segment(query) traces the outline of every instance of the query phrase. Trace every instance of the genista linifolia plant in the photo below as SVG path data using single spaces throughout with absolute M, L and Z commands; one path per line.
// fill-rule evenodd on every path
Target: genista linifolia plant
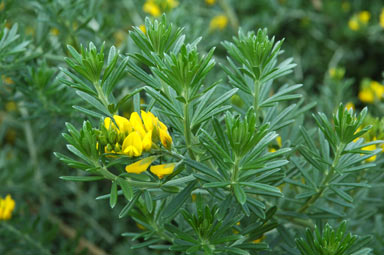
M 68 45 L 70 57 L 66 58 L 67 68 L 62 69 L 60 82 L 72 88 L 79 97 L 79 104 L 72 107 L 84 114 L 83 126 L 66 123 L 68 132 L 63 135 L 70 153 L 55 155 L 67 165 L 83 171 L 60 177 L 67 181 L 96 182 L 110 187 L 110 193 L 98 196 L 99 204 L 108 199 L 112 211 L 119 208 L 119 218 L 129 217 L 138 225 L 137 232 L 120 233 L 125 237 L 136 242 L 130 249 L 151 249 L 163 254 L 281 254 L 358 255 L 370 254 L 369 236 L 361 237 L 351 234 L 344 219 L 354 219 L 355 197 L 370 187 L 369 171 L 376 165 L 370 159 L 381 151 L 364 149 L 383 142 L 378 139 L 367 143 L 362 137 L 371 127 L 362 125 L 367 114 L 366 107 L 359 113 L 341 104 L 331 117 L 319 112 L 309 116 L 316 103 L 306 101 L 300 94 L 302 84 L 291 84 L 287 78 L 295 66 L 292 58 L 286 58 L 282 51 L 283 41 L 270 36 L 265 29 L 247 32 L 240 30 L 233 40 L 217 45 L 227 51 L 227 59 L 216 66 L 215 47 L 204 53 L 198 49 L 201 38 L 191 41 L 182 29 L 168 22 L 164 14 L 159 20 L 145 19 L 145 30 L 135 27 L 129 34 L 132 44 L 128 52 L 120 52 L 114 47 L 105 50 L 105 45 L 95 46 L 91 41 L 88 46 Z M 133 89 L 123 89 L 125 78 L 136 79 L 137 86 Z M 227 76 L 217 77 L 215 71 L 221 68 Z M 122 110 L 128 104 L 129 112 Z

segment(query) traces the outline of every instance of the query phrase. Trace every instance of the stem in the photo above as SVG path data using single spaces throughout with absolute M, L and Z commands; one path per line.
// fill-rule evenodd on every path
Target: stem
M 187 150 L 191 159 L 195 160 L 195 158 L 196 158 L 192 149 L 191 134 L 192 134 L 191 131 L 189 115 L 189 103 L 187 99 L 186 102 L 184 105 L 184 132 L 186 143 Z
M 321 197 L 323 193 L 327 190 L 329 182 L 330 182 L 334 175 L 336 166 L 338 165 L 341 155 L 341 154 L 344 150 L 346 145 L 342 143 L 340 143 L 336 150 L 335 157 L 329 172 L 325 174 L 326 176 L 321 183 L 319 191 L 316 194 L 306 201 L 306 203 L 299 209 L 299 213 L 303 213 Z
M 98 97 L 100 100 L 104 105 L 108 110 L 108 107 L 109 103 L 108 99 L 104 93 L 99 82 L 99 81 L 95 82 L 93 84 L 97 92 L 98 96 Z
M 238 178 L 239 167 L 240 157 L 239 159 L 237 155 L 235 155 L 235 158 L 233 168 L 233 173 L 231 178 L 232 182 L 237 182 Z
M 254 85 L 254 92 L 253 97 L 254 95 L 254 101 L 253 103 L 254 111 L 257 113 L 259 109 L 259 100 L 260 88 L 260 84 L 259 80 L 255 80 Z

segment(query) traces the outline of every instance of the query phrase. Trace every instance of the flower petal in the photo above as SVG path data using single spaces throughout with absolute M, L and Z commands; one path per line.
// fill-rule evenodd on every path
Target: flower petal
M 174 169 L 176 164 L 174 163 L 167 163 L 169 164 L 154 165 L 150 167 L 150 171 L 161 179 L 164 175 L 168 175 L 172 173 Z
M 152 162 L 158 157 L 155 156 L 151 156 L 153 157 L 147 157 L 143 159 L 131 164 L 126 166 L 125 170 L 129 173 L 132 173 L 139 174 L 147 170 L 147 169 Z

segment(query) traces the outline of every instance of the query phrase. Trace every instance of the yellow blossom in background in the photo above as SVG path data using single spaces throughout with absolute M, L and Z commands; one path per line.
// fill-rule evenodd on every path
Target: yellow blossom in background
M 359 21 L 363 24 L 367 24 L 369 21 L 371 16 L 370 12 L 366 11 L 362 11 L 358 13 L 358 17 Z
M 58 36 L 60 32 L 59 29 L 54 27 L 55 28 L 51 28 L 50 30 L 50 34 L 54 36 Z
M 28 26 L 25 28 L 25 32 L 27 35 L 31 35 L 34 36 L 35 34 L 35 28 L 32 26 Z
M 144 3 L 143 7 L 143 11 L 147 13 L 148 13 L 154 17 L 159 17 L 161 15 L 161 11 L 159 5 L 152 0 L 148 0 Z
M 381 27 L 384 28 L 384 8 L 382 8 L 380 15 L 379 22 Z
M 380 82 L 375 81 L 371 81 L 370 86 L 370 87 L 374 93 L 375 97 L 379 99 L 383 98 L 384 92 L 384 86 L 379 83 Z
M 126 166 L 125 170 L 127 171 L 125 172 L 139 174 L 147 170 L 148 168 L 156 158 L 155 156 L 151 156 L 153 157 L 148 157 L 138 161 L 132 164 Z
M 4 1 L 1 1 L 0 6 L 0 11 L 3 11 L 5 7 L 5 5 Z
M 15 202 L 12 198 L 11 195 L 8 194 L 4 199 L 0 197 L 0 220 L 8 220 L 12 217 L 12 213 L 15 207 Z
M 261 238 L 254 240 L 251 242 L 256 244 L 262 242 L 265 238 L 264 234 Z
M 364 103 L 373 103 L 375 98 L 373 93 L 369 88 L 365 88 L 367 89 L 364 89 L 360 91 L 359 90 L 358 96 L 359 100 Z
M 212 19 L 209 26 L 210 30 L 222 30 L 226 27 L 228 23 L 228 19 L 227 16 L 223 15 L 219 15 L 212 18 Z
M 158 176 L 159 179 L 161 179 L 165 176 L 163 175 L 168 175 L 172 173 L 175 167 L 175 163 L 167 163 L 169 164 L 154 165 L 150 167 L 150 171 L 157 176 Z
M 357 21 L 356 17 L 352 17 L 349 21 L 348 24 L 349 28 L 354 31 L 355 31 L 359 30 L 360 26 L 358 20 Z
M 216 1 L 217 0 L 205 0 L 205 3 L 208 5 L 214 5 Z
M 175 0 L 166 0 L 166 4 L 168 8 L 172 9 L 178 6 L 179 2 Z
M 141 230 L 145 230 L 145 227 L 142 225 L 138 223 L 136 223 L 136 226 Z
M 353 109 L 351 110 L 355 110 L 355 106 L 352 102 L 348 102 L 345 104 L 345 108 L 348 110 Z
M 14 82 L 11 78 L 4 75 L 1 75 L 1 78 L 3 82 L 7 85 L 11 85 L 15 83 Z
M 121 46 L 125 39 L 126 35 L 124 31 L 123 30 L 120 30 L 116 31 L 113 35 L 115 43 L 117 47 Z
M 13 101 L 9 101 L 11 102 L 7 102 L 5 106 L 5 110 L 8 112 L 12 112 L 17 110 L 17 104 Z
M 141 24 L 139 27 L 140 30 L 145 34 L 146 34 L 146 28 L 144 24 Z
M 277 143 L 279 147 L 282 147 L 282 140 L 281 136 L 278 136 L 276 139 Z
M 369 151 L 373 151 L 377 149 L 377 148 L 376 144 L 372 144 L 374 145 L 370 145 L 362 148 L 362 150 Z M 377 156 L 375 155 L 371 157 L 367 159 L 366 158 L 366 162 L 371 162 L 375 161 Z M 376 140 L 376 138 L 372 139 L 375 140 Z

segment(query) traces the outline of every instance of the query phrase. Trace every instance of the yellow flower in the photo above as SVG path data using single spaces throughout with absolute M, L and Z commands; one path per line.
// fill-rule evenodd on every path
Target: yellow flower
M 281 136 L 278 136 L 276 139 L 277 143 L 279 147 L 282 147 L 282 140 Z
M 147 157 L 143 159 L 131 164 L 126 166 L 125 170 L 127 171 L 125 172 L 139 174 L 147 170 L 150 165 L 156 158 L 157 157 L 153 156 L 151 157 Z
M 380 15 L 380 22 L 379 22 L 381 27 L 384 28 L 384 8 L 382 8 Z
M 8 112 L 12 112 L 17 110 L 17 106 L 15 102 L 13 101 L 9 101 L 11 102 L 7 102 L 5 106 L 6 111 Z
M 228 22 L 228 18 L 224 15 L 219 15 L 212 18 L 212 19 L 209 26 L 210 30 L 222 30 L 227 26 Z
M 138 223 L 136 223 L 136 226 L 141 230 L 145 230 L 145 227 L 142 225 Z
M 0 220 L 8 220 L 12 217 L 12 213 L 15 207 L 15 202 L 12 198 L 11 195 L 8 194 L 5 198 L 6 199 L 2 199 L 0 196 Z
M 379 83 L 380 82 L 375 81 L 371 81 L 370 86 L 370 87 L 373 91 L 376 97 L 376 98 L 381 99 L 383 97 L 384 93 L 384 86 Z
M 50 30 L 50 34 L 54 36 L 58 36 L 60 32 L 58 28 L 51 28 Z
M 358 17 L 359 21 L 363 24 L 367 24 L 369 21 L 371 16 L 370 12 L 366 11 L 362 11 L 358 13 Z
M 122 117 L 118 115 L 114 115 L 113 117 L 117 125 L 117 128 L 114 122 L 108 117 L 104 119 L 104 125 L 106 129 L 110 129 L 112 128 L 118 132 L 119 133 L 127 134 L 133 131 L 133 128 L 130 122 L 127 118 Z
M 7 85 L 11 85 L 15 83 L 14 82 L 11 78 L 4 75 L 2 75 L 1 78 L 3 82 Z
M 117 31 L 113 34 L 113 35 L 115 42 L 115 43 L 117 47 L 121 46 L 125 39 L 126 35 L 124 31 L 123 30 L 119 30 Z
M 169 164 L 164 164 L 152 166 L 150 167 L 150 171 L 157 176 L 158 176 L 159 179 L 161 179 L 165 176 L 163 175 L 168 175 L 172 173 L 175 167 L 175 163 L 167 163 Z
M 148 131 L 150 132 L 147 132 L 142 141 L 143 150 L 148 151 L 151 149 L 152 145 L 152 131 Z
M 160 7 L 152 0 L 148 0 L 144 3 L 143 7 L 143 11 L 147 13 L 148 13 L 154 17 L 159 17 L 161 13 Z
M 140 30 L 145 34 L 146 34 L 146 28 L 144 24 L 141 24 L 139 27 Z
M 359 30 L 360 26 L 358 21 L 357 21 L 355 17 L 353 17 L 349 20 L 348 24 L 349 28 L 354 31 L 355 31 Z
M 168 6 L 171 10 L 172 9 L 178 6 L 179 2 L 178 4 L 178 1 L 174 0 L 166 0 L 167 8 Z
M 0 6 L 0 11 L 3 11 L 5 7 L 5 2 L 3 1 L 1 1 Z
M 345 108 L 348 110 L 352 109 L 353 111 L 355 108 L 355 107 L 353 103 L 352 102 L 348 102 L 347 104 L 346 102 Z
M 122 147 L 122 152 L 130 157 L 136 156 L 136 157 L 141 155 L 142 154 L 143 146 L 142 140 L 139 133 L 135 131 L 131 133 L 124 139 Z
M 263 236 L 258 239 L 252 241 L 252 243 L 256 243 L 255 244 L 262 242 L 265 238 L 264 234 Z
M 138 113 L 137 112 L 133 112 L 130 117 L 130 122 L 134 130 L 138 132 L 142 138 L 145 137 L 146 133 L 145 129 L 144 128 L 143 122 Z
M 165 148 L 170 149 L 172 144 L 172 139 L 168 132 L 168 130 L 165 124 L 163 123 L 156 117 L 150 112 L 141 111 L 141 115 L 144 123 L 145 129 L 147 132 L 151 132 L 150 131 L 154 133 L 154 135 L 159 137 L 161 142 Z
M 377 149 L 376 145 L 374 144 L 372 145 L 367 146 L 363 148 L 362 149 L 362 150 L 371 151 L 373 151 Z M 376 160 L 376 155 L 375 155 L 371 157 L 365 160 L 368 162 L 372 162 Z M 375 138 L 374 140 L 376 140 Z
M 361 102 L 366 103 L 373 103 L 375 99 L 375 97 L 372 91 L 368 88 L 363 88 L 365 89 L 360 90 L 358 94 L 358 97 Z
M 216 1 L 217 0 L 205 0 L 205 3 L 208 5 L 214 5 Z
M 271 154 L 272 153 L 276 152 L 276 149 L 275 148 L 271 148 L 268 150 Z

